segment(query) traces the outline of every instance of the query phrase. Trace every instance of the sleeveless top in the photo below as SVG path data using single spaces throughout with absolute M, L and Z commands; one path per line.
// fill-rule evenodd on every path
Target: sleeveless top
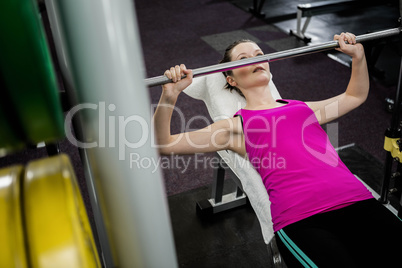
M 316 214 L 341 208 L 359 201 L 373 198 L 372 194 L 366 188 L 346 167 L 331 144 L 327 135 L 320 125 L 314 113 L 304 102 L 292 100 L 277 100 L 287 105 L 263 110 L 252 110 L 240 109 L 234 116 L 241 116 L 245 141 L 246 152 L 251 163 L 261 176 L 271 202 L 271 210 L 273 226 L 275 232 L 290 224 L 301 220 Z

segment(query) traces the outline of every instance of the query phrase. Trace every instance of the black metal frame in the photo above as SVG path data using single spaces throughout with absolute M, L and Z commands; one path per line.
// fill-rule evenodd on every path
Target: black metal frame
M 387 151 L 384 173 L 384 177 L 381 190 L 379 201 L 384 204 L 389 203 L 389 195 L 391 192 L 395 192 L 395 188 L 390 190 L 390 185 L 391 179 L 395 178 L 399 178 L 399 185 L 397 185 L 401 189 L 396 189 L 396 192 L 402 192 L 402 175 L 402 159 L 396 159 L 394 157 L 390 151 Z M 393 111 L 390 128 L 387 129 L 385 133 L 385 139 L 394 139 L 399 138 L 397 144 L 399 147 L 399 151 L 402 152 L 402 133 L 401 129 L 402 123 L 400 120 L 400 113 L 402 97 L 402 49 L 398 52 L 400 53 L 401 59 L 398 82 L 397 86 L 395 102 L 394 101 Z M 399 202 L 398 217 L 402 218 L 402 194 L 399 198 L 400 200 Z M 402 0 L 399 1 L 400 7 L 401 16 L 399 19 L 400 26 L 402 26 Z M 393 163 L 395 159 L 398 163 L 397 170 L 395 173 L 392 172 L 393 168 Z
M 400 119 L 400 115 L 399 115 L 401 107 L 402 95 L 402 55 L 401 57 L 401 62 L 395 102 L 393 109 L 393 111 L 390 128 L 387 129 L 385 134 L 386 138 L 390 138 L 392 139 L 397 138 L 401 138 L 402 136 Z M 389 203 L 390 185 L 391 179 L 394 178 L 396 173 L 393 173 L 393 168 L 394 160 L 398 160 L 400 162 L 402 159 L 394 159 L 391 152 L 387 151 L 384 173 L 384 179 L 382 185 L 381 191 L 381 195 L 379 201 L 384 204 Z M 402 215 L 402 196 L 400 199 L 400 204 L 401 206 L 398 211 L 398 216 L 401 217 Z M 400 174 L 401 166 L 399 163 L 396 171 Z M 402 151 L 402 145 L 399 141 L 399 150 Z

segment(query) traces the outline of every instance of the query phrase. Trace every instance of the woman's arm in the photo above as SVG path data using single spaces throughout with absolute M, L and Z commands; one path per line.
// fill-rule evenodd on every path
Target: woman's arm
M 340 46 L 337 50 L 341 51 L 352 57 L 352 69 L 350 81 L 345 92 L 332 98 L 321 101 L 313 102 L 307 102 L 307 104 L 315 113 L 321 125 L 338 118 L 361 105 L 367 98 L 369 90 L 369 78 L 366 60 L 363 46 L 355 41 L 355 35 L 348 33 L 343 33 L 340 35 L 335 35 L 333 40 L 338 40 Z M 344 43 L 348 40 L 348 44 Z
M 173 83 L 166 84 L 162 88 L 162 94 L 153 118 L 156 134 L 156 140 L 161 154 L 188 154 L 210 152 L 228 149 L 233 150 L 241 154 L 245 154 L 242 149 L 243 137 L 241 130 L 241 123 L 237 117 L 218 121 L 200 130 L 172 135 L 170 130 L 171 118 L 178 96 L 192 81 L 192 71 L 185 69 L 187 68 L 183 65 L 173 67 L 164 73 L 168 78 L 173 80 Z M 188 76 L 182 80 L 181 78 L 184 75 Z

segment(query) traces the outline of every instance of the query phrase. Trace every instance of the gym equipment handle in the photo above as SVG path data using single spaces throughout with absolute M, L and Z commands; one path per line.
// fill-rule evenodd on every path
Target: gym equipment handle
M 329 50 L 339 47 L 338 41 L 331 41 L 314 45 L 291 49 L 250 58 L 219 64 L 193 69 L 193 77 L 196 77 L 210 74 L 218 72 L 222 72 L 238 68 L 263 62 L 270 62 L 313 53 Z M 367 41 L 384 38 L 397 35 L 401 33 L 402 27 L 395 28 L 366 34 L 356 36 L 356 42 L 360 43 Z M 172 80 L 163 75 L 145 79 L 146 86 L 151 87 L 161 85 L 172 82 Z

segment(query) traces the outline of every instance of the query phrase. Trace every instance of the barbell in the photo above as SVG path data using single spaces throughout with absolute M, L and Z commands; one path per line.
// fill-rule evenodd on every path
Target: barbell
M 215 73 L 222 72 L 242 67 L 256 64 L 264 62 L 270 62 L 304 55 L 333 49 L 339 47 L 338 41 L 331 41 L 308 46 L 306 46 L 272 53 L 230 62 L 229 62 L 193 69 L 193 78 Z M 401 27 L 384 30 L 366 34 L 356 36 L 356 42 L 358 43 L 395 36 L 400 34 L 402 30 L 402 25 Z M 172 80 L 163 75 L 145 79 L 146 86 L 151 87 L 161 85 L 172 82 Z

